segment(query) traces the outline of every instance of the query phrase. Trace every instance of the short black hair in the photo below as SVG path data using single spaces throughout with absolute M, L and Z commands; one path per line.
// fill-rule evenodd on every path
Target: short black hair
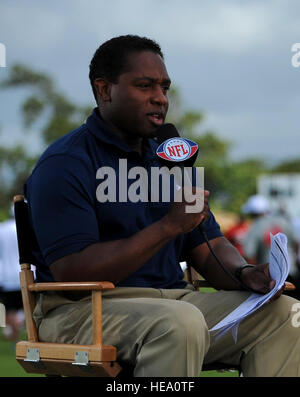
M 117 83 L 119 77 L 126 65 L 127 57 L 129 53 L 145 51 L 151 51 L 159 55 L 164 59 L 163 54 L 159 45 L 159 44 L 152 40 L 145 37 L 141 37 L 136 35 L 125 35 L 121 36 L 115 37 L 103 43 L 96 51 L 90 63 L 90 68 L 89 77 L 90 81 L 96 101 L 97 103 L 97 93 L 94 84 L 95 79 L 100 78 L 104 78 L 113 83 Z

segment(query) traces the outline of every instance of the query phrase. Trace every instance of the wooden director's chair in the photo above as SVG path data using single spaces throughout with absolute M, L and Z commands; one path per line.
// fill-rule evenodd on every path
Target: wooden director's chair
M 27 341 L 21 341 L 16 344 L 16 359 L 26 372 L 44 374 L 48 376 L 119 377 L 126 377 L 133 376 L 133 367 L 128 365 L 117 362 L 117 351 L 114 346 L 103 345 L 102 336 L 102 290 L 113 289 L 114 285 L 110 282 L 103 281 L 99 282 L 69 282 L 35 283 L 31 266 L 35 262 L 32 253 L 37 243 L 29 223 L 28 207 L 22 195 L 16 195 L 14 199 L 14 204 L 20 264 L 21 265 L 20 282 L 26 325 Z M 40 342 L 38 338 L 38 333 L 33 316 L 33 312 L 35 305 L 35 294 L 47 291 L 92 291 L 92 313 L 93 345 L 82 345 Z M 209 286 L 205 280 L 199 280 L 199 275 L 192 267 L 187 268 L 187 278 L 196 288 Z M 202 370 L 241 370 L 238 366 L 221 363 L 204 364 Z
M 33 262 L 32 250 L 36 242 L 30 226 L 27 204 L 22 195 L 14 196 L 14 204 L 20 264 L 21 265 L 20 282 L 26 324 L 27 340 L 16 343 L 16 359 L 27 373 L 40 373 L 49 376 L 80 376 L 115 377 L 122 370 L 116 359 L 117 352 L 115 346 L 104 346 L 102 340 L 102 290 L 115 288 L 111 282 L 69 282 L 35 283 L 31 266 Z M 52 343 L 39 342 L 38 333 L 33 316 L 33 312 L 35 305 L 35 294 L 44 291 L 86 291 L 90 290 L 92 294 L 93 334 L 93 345 L 83 345 Z

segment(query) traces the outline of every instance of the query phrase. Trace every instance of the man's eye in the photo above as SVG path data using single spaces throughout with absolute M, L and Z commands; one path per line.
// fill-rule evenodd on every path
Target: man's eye
M 139 84 L 138 87 L 143 88 L 149 88 L 150 86 L 150 84 L 146 83 L 142 83 L 144 84 Z

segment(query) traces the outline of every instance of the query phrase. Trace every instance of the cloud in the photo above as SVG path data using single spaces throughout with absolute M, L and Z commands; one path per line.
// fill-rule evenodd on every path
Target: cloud
M 247 51 L 267 46 L 274 40 L 274 34 L 290 30 L 297 32 L 299 18 L 292 10 L 288 12 L 286 5 L 283 1 L 236 1 L 232 0 L 222 1 L 211 0 L 207 1 L 190 0 L 186 2 L 179 0 L 126 0 L 116 0 L 109 2 L 94 0 L 90 0 L 88 8 L 85 0 L 78 0 L 70 9 L 70 21 L 75 21 L 75 26 L 81 21 L 87 31 L 91 33 L 101 42 L 115 35 L 133 33 L 149 35 L 177 50 L 209 50 L 213 52 L 220 51 L 229 54 L 241 54 Z M 288 16 L 288 27 L 282 20 Z M 299 8 L 296 2 L 292 1 L 293 5 Z
M 125 0 L 71 0 L 44 2 L 33 0 L 22 2 L 13 0 L 1 3 L 0 41 L 7 45 L 7 66 L 16 61 L 24 62 L 39 70 L 46 71 L 57 80 L 58 86 L 78 103 L 94 102 L 88 82 L 88 64 L 97 47 L 110 37 L 129 33 L 143 35 L 153 38 L 160 43 L 165 56 L 169 74 L 181 90 L 186 108 L 203 110 L 210 126 L 224 137 L 236 139 L 236 153 L 254 152 L 256 139 L 260 136 L 263 144 L 257 148 L 267 156 L 294 154 L 298 135 L 297 127 L 300 98 L 298 92 L 300 70 L 291 66 L 291 45 L 299 41 L 300 3 L 295 0 L 287 2 L 281 0 L 228 0 L 224 1 L 214 0 Z M 11 112 L 3 113 L 1 125 L 9 124 L 13 118 Z M 289 140 L 283 151 L 281 139 L 282 130 Z M 0 100 L 7 94 L 0 93 Z M 14 114 L 20 114 L 17 107 Z M 294 142 L 290 148 L 288 142 Z
M 3 40 L 7 47 L 8 57 L 16 59 L 26 59 L 31 60 L 32 64 L 41 56 L 45 53 L 54 52 L 55 46 L 63 39 L 65 30 L 67 27 L 65 21 L 65 16 L 58 13 L 55 7 L 49 9 L 39 2 L 22 2 L 12 1 L 1 4 L 1 40 Z

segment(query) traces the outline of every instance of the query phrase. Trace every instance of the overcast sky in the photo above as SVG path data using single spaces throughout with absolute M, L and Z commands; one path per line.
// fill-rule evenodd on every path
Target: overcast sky
M 152 38 L 161 44 L 169 74 L 182 93 L 185 107 L 204 112 L 206 117 L 200 131 L 212 129 L 221 137 L 233 142 L 232 158 L 237 159 L 256 156 L 275 162 L 286 159 L 300 157 L 300 69 L 292 66 L 292 45 L 300 41 L 300 2 L 296 0 L 143 0 L 56 0 L 49 1 L 30 0 L 0 0 L 0 42 L 6 46 L 6 68 L 0 68 L 0 79 L 6 76 L 11 66 L 16 62 L 22 62 L 36 69 L 50 73 L 55 79 L 60 89 L 76 101 L 83 104 L 93 104 L 93 98 L 88 79 L 88 66 L 95 49 L 108 38 L 123 34 L 137 34 Z M 20 117 L 19 105 L 26 91 L 0 91 L 0 124 L 2 128 L 0 143 L 10 145 L 21 141 L 31 145 L 32 150 L 39 151 L 38 143 L 33 134 L 25 136 Z

